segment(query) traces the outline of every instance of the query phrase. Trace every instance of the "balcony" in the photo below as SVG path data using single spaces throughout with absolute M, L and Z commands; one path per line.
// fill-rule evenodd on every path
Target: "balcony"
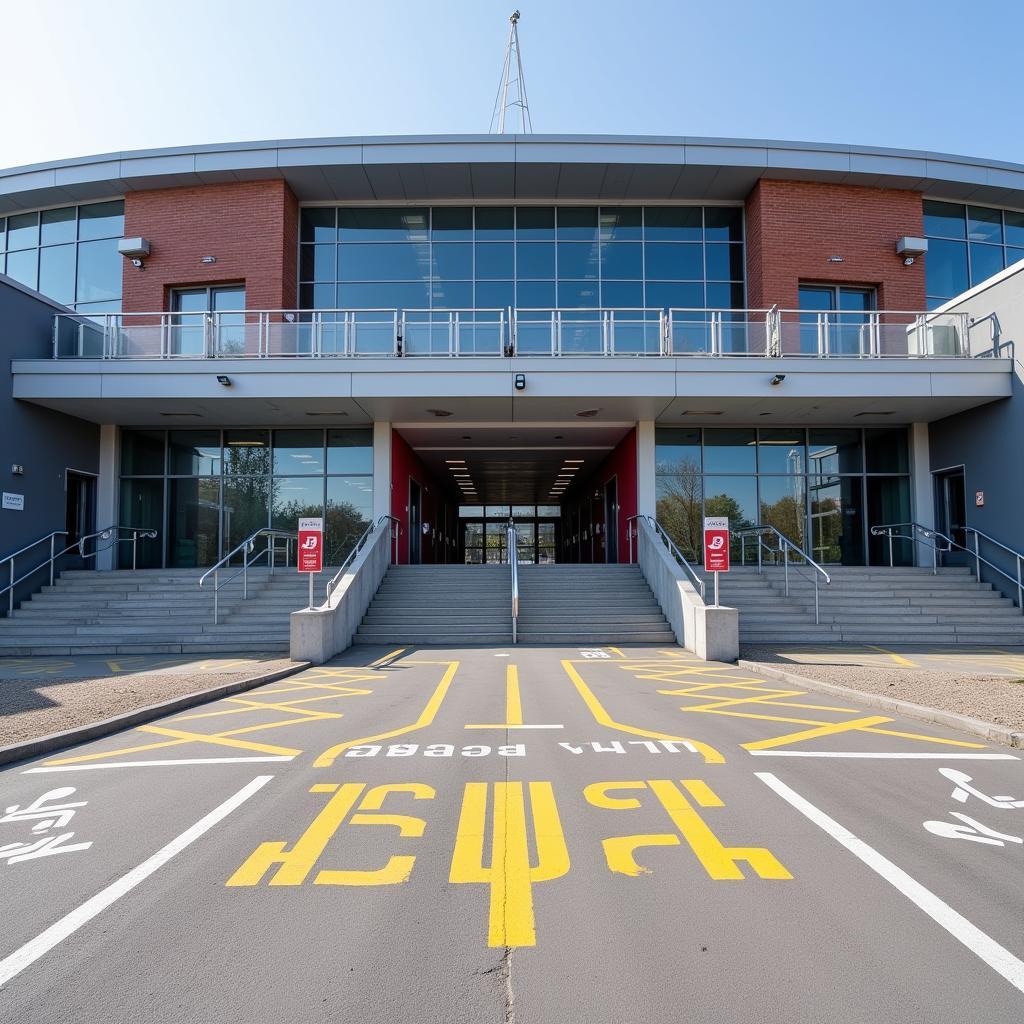
M 93 318 L 72 314 L 56 314 L 53 326 L 53 359 L 63 360 L 330 359 L 342 358 L 573 357 L 856 359 L 946 359 L 971 357 L 968 314 L 888 311 L 819 313 L 794 310 L 652 309 L 587 309 L 346 310 L 107 314 Z

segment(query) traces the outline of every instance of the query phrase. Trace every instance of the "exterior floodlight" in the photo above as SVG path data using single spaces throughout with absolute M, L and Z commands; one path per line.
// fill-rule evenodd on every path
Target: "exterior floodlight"
M 226 375 L 217 375 L 216 379 L 219 384 L 226 387 L 230 387 L 232 384 L 231 378 Z
M 904 257 L 904 265 L 908 266 L 912 265 L 917 257 L 925 255 L 928 250 L 928 240 L 925 238 L 909 236 L 904 236 L 897 239 L 895 248 L 896 254 Z
M 132 265 L 140 270 L 144 270 L 144 259 L 150 255 L 151 248 L 149 240 L 141 237 L 119 239 L 117 244 L 118 252 L 123 256 L 131 260 Z
M 786 374 L 775 374 L 770 381 L 770 386 L 779 386 L 784 382 L 786 378 Z
M 516 373 L 514 380 L 514 385 L 515 389 L 521 391 L 526 389 L 526 381 L 525 374 L 521 373 Z

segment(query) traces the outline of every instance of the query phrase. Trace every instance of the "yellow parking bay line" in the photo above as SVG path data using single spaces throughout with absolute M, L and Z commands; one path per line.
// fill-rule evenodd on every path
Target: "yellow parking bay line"
M 649 738 L 690 744 L 694 749 L 704 757 L 706 763 L 725 763 L 725 758 L 719 751 L 707 744 L 696 740 L 619 723 L 613 719 L 577 671 L 570 660 L 561 660 L 562 667 L 576 688 L 597 723 L 612 729 Z
M 418 662 L 414 664 L 447 664 L 447 670 L 419 716 L 415 722 L 380 734 L 339 743 L 323 752 L 314 762 L 314 767 L 331 767 L 339 756 L 351 747 L 374 743 L 416 731 L 432 724 L 460 665 L 459 661 L 443 662 Z

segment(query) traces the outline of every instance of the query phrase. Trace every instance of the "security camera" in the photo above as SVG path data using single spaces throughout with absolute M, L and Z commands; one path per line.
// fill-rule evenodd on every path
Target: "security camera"
M 141 270 L 144 269 L 144 262 L 141 258 L 135 257 L 131 259 L 132 266 Z

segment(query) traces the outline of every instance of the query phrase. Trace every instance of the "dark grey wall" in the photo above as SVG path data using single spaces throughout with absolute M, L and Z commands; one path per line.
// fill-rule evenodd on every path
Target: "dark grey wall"
M 68 468 L 96 474 L 99 467 L 99 425 L 12 398 L 11 360 L 18 358 L 51 358 L 52 314 L 66 309 L 0 275 L 0 454 L 0 490 L 25 495 L 25 511 L 0 510 L 0 558 L 50 532 L 65 529 L 66 507 L 65 474 Z M 16 563 L 16 574 L 33 566 L 28 555 Z M 24 475 L 12 475 L 12 464 L 24 466 Z M 0 596 L 0 609 L 7 608 L 7 594 Z M 0 588 L 9 580 L 5 570 Z

